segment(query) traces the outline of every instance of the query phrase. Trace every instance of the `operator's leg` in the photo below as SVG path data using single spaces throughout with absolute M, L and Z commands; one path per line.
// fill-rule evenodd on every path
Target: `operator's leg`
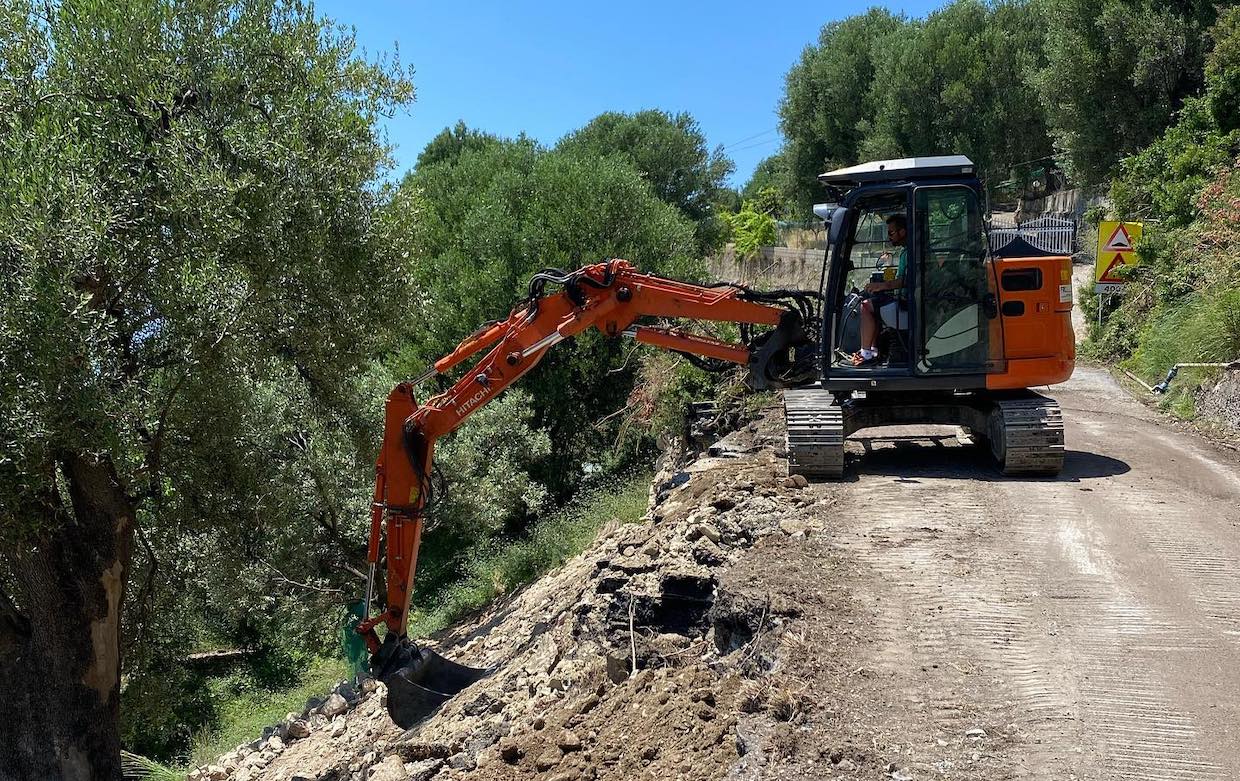
M 873 309 L 871 300 L 867 299 L 860 304 L 860 350 L 852 356 L 852 364 L 859 365 L 870 362 L 877 357 L 877 351 L 875 347 L 877 336 L 877 319 Z
M 875 315 L 871 301 L 867 299 L 861 303 L 860 337 L 860 345 L 863 350 L 873 351 L 875 348 L 877 332 L 877 319 Z

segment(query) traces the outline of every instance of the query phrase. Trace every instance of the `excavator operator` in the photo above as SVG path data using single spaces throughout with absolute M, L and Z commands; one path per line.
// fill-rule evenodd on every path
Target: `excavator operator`
M 860 308 L 860 350 L 851 357 L 853 366 L 865 366 L 875 363 L 879 356 L 877 348 L 878 318 L 889 327 L 902 330 L 908 328 L 908 308 L 903 292 L 907 267 L 907 218 L 901 214 L 893 214 L 886 219 L 888 240 L 894 245 L 901 248 L 895 278 L 889 281 L 869 282 L 864 290 L 872 296 L 862 301 Z

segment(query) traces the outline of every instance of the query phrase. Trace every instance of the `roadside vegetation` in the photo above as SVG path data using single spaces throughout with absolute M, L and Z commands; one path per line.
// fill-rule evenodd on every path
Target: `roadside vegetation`
M 1186 100 L 1163 135 L 1140 152 L 1122 160 L 1110 190 L 1115 214 L 1148 223 L 1139 250 L 1141 261 L 1102 329 L 1093 328 L 1090 350 L 1094 355 L 1119 362 L 1149 383 L 1161 381 L 1171 367 L 1180 362 L 1225 362 L 1240 359 L 1240 156 L 1240 112 L 1235 101 L 1240 92 L 1240 7 L 1226 10 L 1209 32 L 1210 49 L 1205 61 L 1205 91 Z M 1182 417 L 1193 417 L 1197 393 L 1218 378 L 1218 369 L 1190 369 L 1172 385 L 1162 404 Z

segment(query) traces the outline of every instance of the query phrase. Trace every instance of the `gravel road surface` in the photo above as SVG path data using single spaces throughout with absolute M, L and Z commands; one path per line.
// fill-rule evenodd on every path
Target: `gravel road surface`
M 850 483 L 831 512 L 832 549 L 862 621 L 872 630 L 854 651 L 871 683 L 867 715 L 874 748 L 893 762 L 895 778 L 1240 779 L 1240 469 L 1235 455 L 1173 428 L 1132 399 L 1103 371 L 1080 367 L 1071 381 L 1050 391 L 1064 406 L 1068 452 L 1064 472 L 1057 480 L 1004 479 L 975 448 L 928 429 L 885 429 L 851 444 Z

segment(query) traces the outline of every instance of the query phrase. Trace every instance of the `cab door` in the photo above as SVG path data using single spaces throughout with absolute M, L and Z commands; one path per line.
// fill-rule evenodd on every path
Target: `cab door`
M 914 243 L 917 268 L 914 298 L 916 311 L 915 336 L 916 371 L 920 374 L 983 374 L 1003 371 L 1003 334 L 997 308 L 995 268 L 987 250 L 978 193 L 972 186 L 960 184 L 918 187 L 914 193 Z

